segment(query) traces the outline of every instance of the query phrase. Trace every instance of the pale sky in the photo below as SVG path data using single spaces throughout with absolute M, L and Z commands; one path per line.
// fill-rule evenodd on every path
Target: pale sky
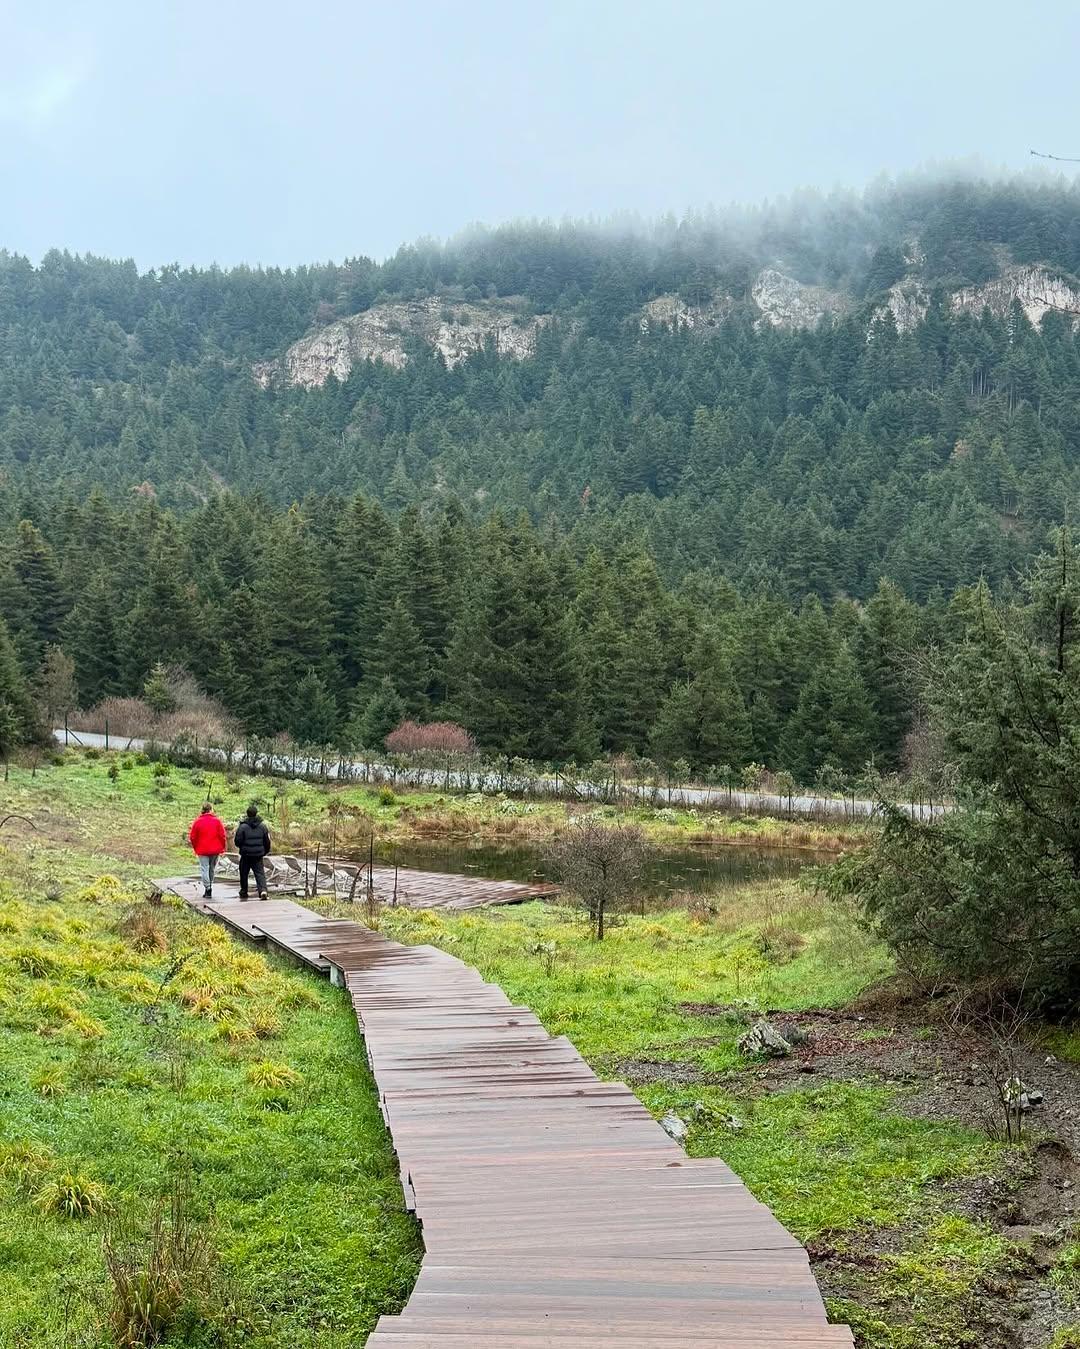
M 732 201 L 753 202 L 804 187 L 860 186 L 880 175 L 972 156 L 1005 170 L 1026 169 L 1031 148 L 1080 157 L 1075 77 L 1080 46 L 1080 6 L 1060 0 L 934 0 L 885 5 L 853 0 L 790 3 L 713 0 L 389 0 L 262 1 L 0 0 L 0 246 L 38 258 L 50 246 L 134 259 L 143 267 L 169 262 L 294 264 L 362 254 L 381 257 L 421 235 L 446 236 L 476 220 L 491 224 L 520 217 L 604 216 L 627 210 L 649 215 Z

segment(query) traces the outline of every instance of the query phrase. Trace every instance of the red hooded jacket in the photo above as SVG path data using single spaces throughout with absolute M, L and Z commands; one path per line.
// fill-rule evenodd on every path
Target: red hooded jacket
M 223 823 L 213 812 L 202 814 L 195 819 L 189 831 L 189 840 L 197 856 L 212 856 L 224 853 L 227 845 L 226 834 Z

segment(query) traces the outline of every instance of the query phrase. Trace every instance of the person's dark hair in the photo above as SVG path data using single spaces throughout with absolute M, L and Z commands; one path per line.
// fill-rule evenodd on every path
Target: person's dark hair
M 249 819 L 257 819 L 259 814 L 258 808 L 253 802 L 247 808 L 246 814 Z
M 212 812 L 213 808 L 212 804 L 209 802 L 207 802 L 202 805 L 201 810 L 201 814 L 206 814 Z

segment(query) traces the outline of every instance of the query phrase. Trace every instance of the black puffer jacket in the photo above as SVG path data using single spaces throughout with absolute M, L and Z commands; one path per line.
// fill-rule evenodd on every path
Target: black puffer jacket
M 260 816 L 253 819 L 247 818 L 241 821 L 234 836 L 234 844 L 241 856 L 249 858 L 263 858 L 271 853 L 271 842 L 268 828 Z

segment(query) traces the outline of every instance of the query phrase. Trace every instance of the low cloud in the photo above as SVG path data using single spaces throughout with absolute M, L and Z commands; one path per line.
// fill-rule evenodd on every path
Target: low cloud
M 62 115 L 73 103 L 90 78 L 92 63 L 88 56 L 79 56 L 20 73 L 10 72 L 0 80 L 0 122 L 30 130 L 46 126 Z

